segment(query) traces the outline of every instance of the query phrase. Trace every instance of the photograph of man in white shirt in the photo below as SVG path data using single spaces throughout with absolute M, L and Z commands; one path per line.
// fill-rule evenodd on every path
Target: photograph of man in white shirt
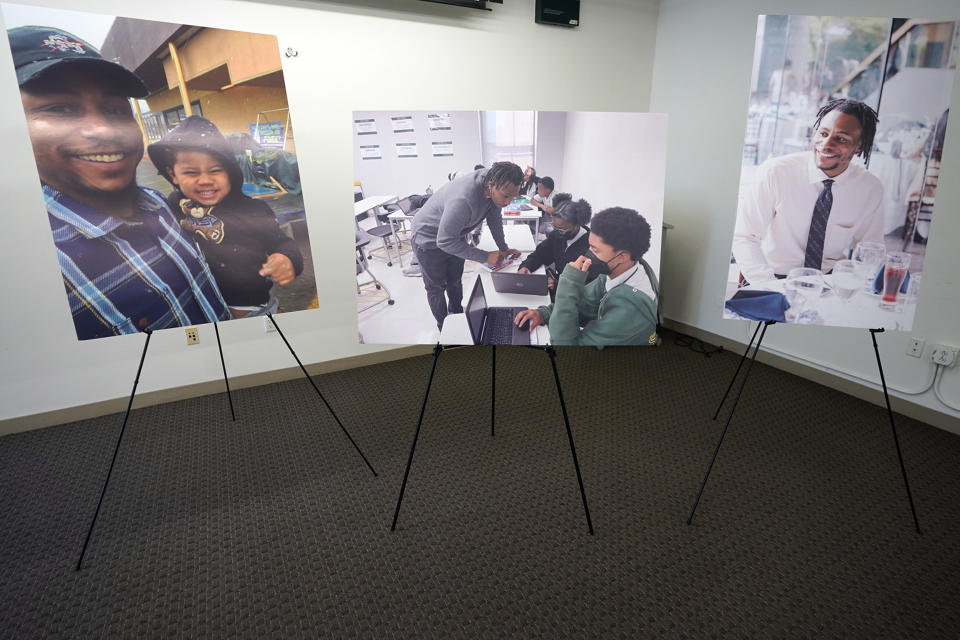
M 851 162 L 857 155 L 869 160 L 878 120 L 876 111 L 861 101 L 850 99 L 836 99 L 825 104 L 819 111 L 814 123 L 811 150 L 770 158 L 760 166 L 752 186 L 746 188 L 740 200 L 733 244 L 734 257 L 743 277 L 752 284 L 786 276 L 792 268 L 811 267 L 829 273 L 836 261 L 844 259 L 862 241 L 883 242 L 883 190 L 880 180 L 860 166 Z

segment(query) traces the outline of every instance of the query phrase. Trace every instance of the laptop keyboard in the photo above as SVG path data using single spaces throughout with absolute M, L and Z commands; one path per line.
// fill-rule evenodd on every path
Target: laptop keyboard
M 484 340 L 484 344 L 512 344 L 513 338 L 513 322 L 515 315 L 514 310 L 510 308 L 495 308 L 487 310 L 487 315 Z

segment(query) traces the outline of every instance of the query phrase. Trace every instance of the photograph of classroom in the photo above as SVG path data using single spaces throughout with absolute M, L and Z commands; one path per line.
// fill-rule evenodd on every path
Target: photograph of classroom
M 313 308 L 317 306 L 299 172 L 276 36 L 196 26 L 6 4 L 2 6 L 41 183 L 77 337 L 82 340 Z
M 657 313 L 667 121 L 665 114 L 533 111 L 389 111 L 354 111 L 354 199 L 359 333 L 361 341 L 371 344 L 510 344 L 650 345 L 656 341 Z
M 162 2 L 0 0 L 0 30 L 56 26 L 55 50 L 68 56 L 92 43 L 102 56 L 97 77 L 140 92 L 121 65 L 146 85 L 146 97 L 124 102 L 123 141 L 140 153 L 135 185 L 172 193 L 147 149 L 190 120 L 183 101 L 227 138 L 248 140 L 237 157 L 250 197 L 271 207 L 281 232 L 295 241 L 305 264 L 292 284 L 270 288 L 287 313 L 78 340 L 20 84 L 41 63 L 0 44 L 0 120 L 4 144 L 0 370 L 0 638 L 145 638 L 360 639 L 955 640 L 960 626 L 960 271 L 960 117 L 946 117 L 931 224 L 909 196 L 922 170 L 933 119 L 960 106 L 960 34 L 936 26 L 960 21 L 955 0 L 727 0 L 463 0 L 459 6 L 427 0 L 173 0 Z M 650 227 L 649 263 L 659 280 L 657 344 L 618 346 L 442 344 L 422 275 L 412 273 L 414 218 L 395 225 L 406 199 L 438 198 L 460 178 L 482 170 L 479 191 L 507 199 L 534 175 L 572 197 L 553 231 L 579 219 L 594 231 L 600 212 L 617 206 L 639 212 Z M 889 65 L 869 167 L 903 177 L 883 232 L 897 252 L 913 208 L 919 213 L 907 251 L 921 287 L 910 330 L 850 327 L 810 324 L 724 318 L 743 169 L 813 148 L 808 131 L 828 99 L 850 97 L 861 80 L 837 87 L 864 62 L 877 81 Z M 949 96 L 929 95 L 930 119 L 909 117 L 899 138 L 878 133 L 891 123 L 884 105 L 896 81 L 953 75 Z M 498 293 L 475 251 L 501 252 L 484 217 L 478 242 L 467 232 L 462 284 L 464 312 L 477 282 L 491 298 Z M 481 114 L 530 114 L 532 133 L 507 135 L 499 155 L 485 151 Z M 531 201 L 500 207 L 506 250 L 514 233 L 543 243 L 545 216 L 502 215 Z M 619 119 L 661 117 L 663 144 L 621 139 Z M 775 79 L 786 57 L 799 91 L 809 64 L 824 71 L 819 93 L 773 102 L 795 83 Z M 192 45 L 208 32 L 245 34 L 247 46 L 206 46 L 194 67 Z M 155 25 L 153 31 L 107 46 L 110 28 L 127 20 Z M 787 15 L 853 16 L 853 23 L 800 26 Z M 782 45 L 758 67 L 758 16 L 765 16 L 764 41 Z M 81 154 L 107 165 L 132 149 L 100 148 Z M 608 137 L 587 135 L 588 115 L 603 114 Z M 185 80 L 167 76 L 173 42 Z M 624 262 L 600 246 L 597 255 L 618 267 Z M 542 129 L 563 118 L 562 138 Z M 857 291 L 850 306 L 878 295 Z M 41 10 L 71 18 L 59 25 Z
M 920 296 L 926 249 L 931 232 L 957 58 L 954 43 L 959 22 L 936 19 L 761 15 L 758 24 L 741 173 L 737 220 L 725 296 L 724 317 L 820 325 L 911 330 Z

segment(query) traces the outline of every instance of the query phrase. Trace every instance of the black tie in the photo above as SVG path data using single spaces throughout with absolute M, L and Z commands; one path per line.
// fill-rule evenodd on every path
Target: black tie
M 831 186 L 834 180 L 827 179 L 823 181 L 824 187 L 815 204 L 808 235 L 805 254 L 804 267 L 822 269 L 822 258 L 827 224 L 833 201 Z

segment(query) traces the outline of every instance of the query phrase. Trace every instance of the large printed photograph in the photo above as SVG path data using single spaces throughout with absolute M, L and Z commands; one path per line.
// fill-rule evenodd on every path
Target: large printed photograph
M 667 120 L 665 114 L 525 111 L 390 111 L 354 111 L 354 201 L 358 323 L 361 342 L 376 344 L 539 344 L 607 346 L 656 344 L 657 337 Z
M 48 218 L 77 338 L 81 340 L 316 308 L 316 290 L 297 157 L 276 36 L 4 3 L 0 4 Z
M 910 330 L 922 289 L 925 252 L 933 229 L 934 207 L 960 43 L 960 21 L 893 18 L 768 15 L 759 17 L 742 162 L 737 217 L 725 294 L 724 317 L 817 325 Z

